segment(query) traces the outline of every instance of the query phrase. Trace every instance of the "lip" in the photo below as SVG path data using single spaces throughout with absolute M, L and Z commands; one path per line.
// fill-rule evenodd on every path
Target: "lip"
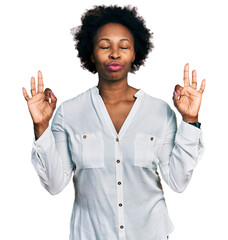
M 110 62 L 110 63 L 106 65 L 106 68 L 111 71 L 117 71 L 121 70 L 124 66 L 125 65 L 118 63 L 120 62 Z

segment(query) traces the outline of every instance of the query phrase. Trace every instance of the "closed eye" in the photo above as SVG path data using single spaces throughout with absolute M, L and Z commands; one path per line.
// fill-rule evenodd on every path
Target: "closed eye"
M 110 47 L 99 47 L 102 49 L 108 49 Z M 127 49 L 129 48 L 121 47 L 119 48 L 123 49 Z

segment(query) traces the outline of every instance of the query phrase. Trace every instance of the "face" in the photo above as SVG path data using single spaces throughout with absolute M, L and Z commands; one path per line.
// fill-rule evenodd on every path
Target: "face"
M 97 33 L 93 40 L 94 46 L 93 54 L 91 56 L 91 60 L 95 63 L 98 74 L 100 79 L 108 81 L 114 81 L 126 79 L 129 71 L 131 67 L 131 63 L 135 60 L 134 43 L 134 39 L 132 34 L 129 29 L 122 25 L 118 23 L 107 23 L 99 28 Z

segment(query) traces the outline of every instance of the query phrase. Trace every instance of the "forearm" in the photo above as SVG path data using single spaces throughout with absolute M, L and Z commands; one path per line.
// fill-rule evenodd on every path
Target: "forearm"
M 190 118 L 191 117 L 183 117 L 182 115 L 182 120 L 186 122 L 186 123 L 190 123 L 188 122 L 193 123 L 198 122 L 198 116 Z
M 56 146 L 59 144 L 55 142 L 55 139 L 50 127 L 43 132 L 43 133 L 38 140 L 34 141 L 32 152 L 32 162 L 35 169 L 40 179 L 42 184 L 48 192 L 54 195 L 62 191 L 69 181 L 71 176 L 72 170 L 72 165 L 69 159 L 68 152 L 67 154 L 66 144 L 60 142 L 61 146 Z M 58 149 L 61 153 L 61 156 L 58 151 Z
M 49 122 L 45 122 L 47 123 L 39 124 L 33 124 L 34 130 L 35 140 L 37 140 L 44 132 L 48 127 L 49 126 Z
M 194 169 L 198 161 L 203 149 L 202 137 L 201 130 L 184 122 L 182 122 L 176 134 L 177 135 L 173 135 L 173 141 L 170 135 L 170 139 L 166 138 L 166 145 L 163 149 L 163 153 L 161 153 L 162 163 L 164 163 L 160 165 L 162 176 L 165 181 L 174 191 L 179 192 L 183 192 L 187 186 L 191 178 Z

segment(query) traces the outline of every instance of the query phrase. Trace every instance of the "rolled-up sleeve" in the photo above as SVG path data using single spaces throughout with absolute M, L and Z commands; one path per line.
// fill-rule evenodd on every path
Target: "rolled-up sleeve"
M 183 192 L 187 186 L 191 178 L 194 169 L 202 156 L 204 150 L 204 146 L 202 136 L 202 130 L 185 122 L 182 120 L 178 129 L 177 130 L 176 116 L 174 112 L 169 107 L 168 116 L 168 121 L 166 131 L 165 138 L 162 145 L 159 156 L 159 165 L 163 179 L 174 191 L 179 192 Z
M 74 166 L 75 167 L 71 159 L 71 155 L 69 150 L 68 141 L 68 136 L 64 128 L 64 121 L 63 108 L 62 103 L 57 110 L 54 116 L 51 126 L 49 125 L 47 129 L 43 133 L 36 141 L 34 134 L 31 156 L 32 163 L 40 179 L 41 183 L 49 193 L 53 195 L 58 193 L 63 190 L 69 181 L 71 177 Z

